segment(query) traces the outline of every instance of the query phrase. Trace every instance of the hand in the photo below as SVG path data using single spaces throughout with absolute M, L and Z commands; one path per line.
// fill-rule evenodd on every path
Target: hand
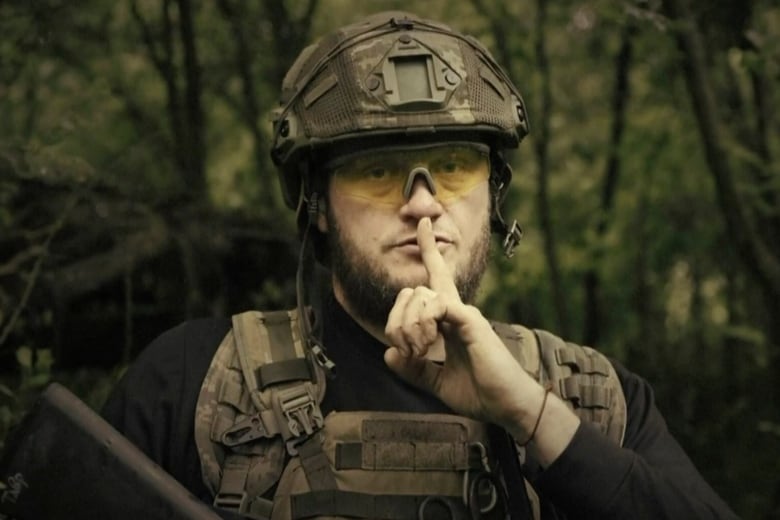
M 539 410 L 544 391 L 522 368 L 508 350 L 478 309 L 461 301 L 453 277 L 437 247 L 430 218 L 423 218 L 418 222 L 417 237 L 424 265 L 428 273 L 428 285 L 402 289 L 388 317 L 385 333 L 393 345 L 385 352 L 385 361 L 390 368 L 405 380 L 432 393 L 457 413 L 480 420 L 499 424 L 513 432 L 532 428 Z M 446 357 L 443 364 L 437 364 L 425 358 L 427 354 L 441 346 L 442 341 Z
M 557 459 L 570 442 L 579 426 L 579 418 L 556 396 L 550 394 L 543 408 L 545 390 L 525 371 L 510 353 L 479 310 L 461 301 L 453 277 L 437 248 L 430 218 L 423 218 L 418 222 L 417 237 L 424 265 L 428 273 L 428 285 L 402 289 L 387 319 L 385 334 L 393 345 L 385 353 L 385 361 L 392 370 L 408 382 L 432 393 L 456 413 L 504 427 L 518 442 L 526 442 L 537 425 L 531 448 L 540 464 L 545 467 Z M 426 359 L 426 355 L 443 343 L 445 354 L 444 364 L 439 364 Z

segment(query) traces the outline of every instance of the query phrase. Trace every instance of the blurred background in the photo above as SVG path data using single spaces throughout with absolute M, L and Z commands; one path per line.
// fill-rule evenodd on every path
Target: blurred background
M 484 41 L 523 93 L 530 112 L 531 134 L 512 157 L 515 177 L 504 214 L 519 219 L 527 234 L 511 261 L 496 252 L 479 303 L 489 317 L 552 330 L 574 341 L 597 347 L 649 379 L 670 427 L 712 485 L 743 518 L 780 518 L 780 138 L 780 6 L 771 0 L 557 1 L 452 0 L 402 1 L 356 0 L 81 0 L 0 0 L 0 442 L 48 381 L 60 381 L 97 408 L 125 367 L 159 332 L 191 317 L 293 307 L 297 240 L 292 213 L 285 208 L 269 156 L 270 116 L 286 68 L 307 41 L 378 9 L 406 9 L 441 20 Z

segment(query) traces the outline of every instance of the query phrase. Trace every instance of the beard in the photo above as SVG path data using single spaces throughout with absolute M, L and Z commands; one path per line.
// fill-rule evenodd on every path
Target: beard
M 417 287 L 421 281 L 411 279 L 405 280 L 394 277 L 388 269 L 361 251 L 355 242 L 344 234 L 329 207 L 328 215 L 330 230 L 326 235 L 332 273 L 340 284 L 351 311 L 359 318 L 376 326 L 383 328 L 399 292 L 406 287 Z M 486 218 L 467 263 L 456 268 L 455 283 L 461 299 L 464 303 L 472 303 L 486 269 L 490 243 L 490 231 L 489 222 Z

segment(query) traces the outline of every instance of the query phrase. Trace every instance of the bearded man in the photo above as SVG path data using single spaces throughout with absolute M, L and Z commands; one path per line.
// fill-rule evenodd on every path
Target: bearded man
M 104 416 L 191 491 L 226 516 L 281 519 L 294 518 L 601 518 L 734 518 L 733 514 L 708 486 L 665 426 L 647 382 L 594 350 L 567 343 L 548 332 L 490 321 L 472 304 L 489 256 L 491 230 L 497 232 L 508 255 L 521 236 L 518 225 L 505 222 L 500 207 L 512 175 L 503 152 L 517 146 L 528 131 L 525 106 L 519 92 L 482 44 L 443 25 L 405 12 L 381 13 L 342 28 L 304 50 L 288 72 L 274 119 L 273 155 L 288 206 L 297 209 L 302 240 L 297 310 L 243 313 L 230 319 L 209 319 L 186 323 L 162 335 L 139 357 L 104 408 Z M 329 269 L 330 288 L 313 292 L 315 261 Z

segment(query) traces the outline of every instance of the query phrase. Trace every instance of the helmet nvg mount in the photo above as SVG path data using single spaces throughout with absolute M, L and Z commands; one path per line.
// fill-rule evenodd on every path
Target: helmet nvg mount
M 526 112 L 521 95 L 486 49 L 474 38 L 457 33 L 444 24 L 423 19 L 406 12 L 384 12 L 344 27 L 303 50 L 288 72 L 283 82 L 280 106 L 273 114 L 274 136 L 271 155 L 278 168 L 285 201 L 288 206 L 305 212 L 309 194 L 308 180 L 317 175 L 316 164 L 323 164 L 316 158 L 362 147 L 452 140 L 483 142 L 491 147 L 492 178 L 495 188 L 493 228 L 506 234 L 505 251 L 511 249 L 522 234 L 515 223 L 507 227 L 497 210 L 512 173 L 500 154 L 501 150 L 515 148 L 528 132 Z

